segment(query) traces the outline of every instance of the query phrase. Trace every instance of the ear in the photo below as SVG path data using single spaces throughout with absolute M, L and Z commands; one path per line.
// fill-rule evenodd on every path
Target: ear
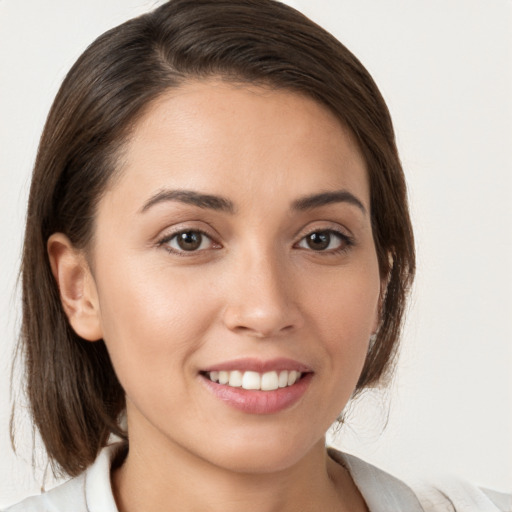
M 74 331 L 81 337 L 89 341 L 97 341 L 103 337 L 99 304 L 96 285 L 85 257 L 82 252 L 75 249 L 69 239 L 62 232 L 51 235 L 47 243 L 47 250 L 53 275 L 58 285 L 63 308 Z

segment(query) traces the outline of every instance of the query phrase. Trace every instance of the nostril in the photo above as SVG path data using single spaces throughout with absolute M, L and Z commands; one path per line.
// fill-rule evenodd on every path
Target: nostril
M 240 334 L 249 335 L 260 338 L 270 337 L 279 335 L 288 334 L 300 327 L 303 323 L 303 318 L 297 305 L 284 299 L 279 301 L 260 297 L 248 296 L 247 298 L 239 297 L 225 308 L 223 312 L 223 322 L 227 328 Z
M 244 334 L 258 338 L 270 338 L 279 335 L 291 333 L 294 329 L 294 325 L 287 325 L 283 327 L 276 327 L 278 328 L 268 327 L 266 328 L 262 326 L 255 327 L 255 326 L 250 327 L 243 325 L 239 325 L 231 329 L 240 334 Z

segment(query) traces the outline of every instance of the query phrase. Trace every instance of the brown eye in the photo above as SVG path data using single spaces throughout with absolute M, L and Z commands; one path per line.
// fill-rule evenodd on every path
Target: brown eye
M 181 249 L 187 251 L 192 251 L 196 250 L 201 246 L 202 240 L 202 234 L 197 232 L 190 231 L 178 234 L 176 238 L 176 242 Z
M 212 240 L 205 234 L 199 231 L 190 230 L 188 231 L 183 231 L 176 234 L 163 241 L 173 252 L 192 252 L 210 248 L 212 245 Z
M 316 231 L 311 233 L 306 236 L 299 242 L 298 247 L 305 249 L 310 249 L 314 251 L 334 251 L 341 248 L 349 243 L 348 237 L 335 231 L 329 230 L 324 230 L 322 231 Z
M 306 237 L 306 242 L 309 247 L 314 250 L 324 250 L 328 248 L 331 240 L 331 235 L 327 232 L 319 232 L 317 233 L 312 233 Z

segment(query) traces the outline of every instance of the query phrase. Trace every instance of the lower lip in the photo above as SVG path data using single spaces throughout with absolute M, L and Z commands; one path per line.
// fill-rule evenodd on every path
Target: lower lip
M 290 407 L 299 401 L 306 391 L 311 381 L 312 373 L 307 373 L 293 385 L 285 388 L 281 388 L 273 391 L 247 390 L 228 386 L 213 382 L 206 377 L 201 375 L 202 380 L 210 392 L 230 406 L 246 413 L 253 414 L 270 414 L 277 413 Z

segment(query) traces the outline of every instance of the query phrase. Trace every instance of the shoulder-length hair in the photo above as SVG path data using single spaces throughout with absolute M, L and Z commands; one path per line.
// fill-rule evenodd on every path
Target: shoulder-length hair
M 91 343 L 80 338 L 70 326 L 60 301 L 58 288 L 51 271 L 46 246 L 49 236 L 57 231 L 66 234 L 76 248 L 87 249 L 93 235 L 96 206 L 116 173 L 116 160 L 133 127 L 149 104 L 165 91 L 178 87 L 188 81 L 211 77 L 298 92 L 325 105 L 351 130 L 365 159 L 370 186 L 372 227 L 382 280 L 387 286 L 382 296 L 380 329 L 370 346 L 355 393 L 379 383 L 389 373 L 397 347 L 407 293 L 413 278 L 415 267 L 414 244 L 407 203 L 406 188 L 388 109 L 372 78 L 353 54 L 330 34 L 292 8 L 273 0 L 171 0 L 153 11 L 129 21 L 103 34 L 86 49 L 67 75 L 51 108 L 40 143 L 31 183 L 21 272 L 23 309 L 20 348 L 26 364 L 26 388 L 33 418 L 54 467 L 75 476 L 90 464 L 112 433 L 126 437 L 118 421 L 125 407 L 125 394 L 117 379 L 103 341 Z

